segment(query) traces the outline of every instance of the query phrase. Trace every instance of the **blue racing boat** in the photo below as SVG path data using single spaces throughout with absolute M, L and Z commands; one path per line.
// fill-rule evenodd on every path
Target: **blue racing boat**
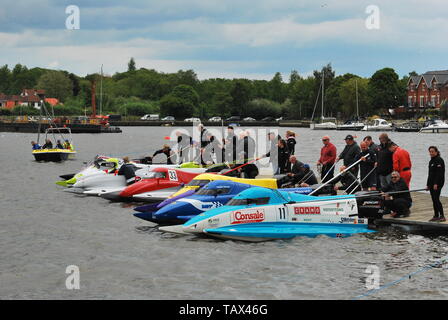
M 159 224 L 176 224 L 183 223 L 203 212 L 223 206 L 238 194 L 247 189 L 254 187 L 253 185 L 245 184 L 232 181 L 218 180 L 209 183 L 201 189 L 185 197 L 181 197 L 172 202 L 160 207 L 157 205 L 148 205 L 133 209 L 140 212 L 133 215 L 139 218 Z M 304 188 L 278 189 L 299 194 L 308 194 L 312 192 L 313 188 L 306 187 Z M 157 211 L 151 211 L 154 207 Z
M 177 226 L 160 227 L 159 230 L 171 232 L 193 234 L 203 234 L 221 238 L 251 241 L 261 241 L 277 239 L 287 239 L 299 236 L 305 236 L 314 237 L 318 235 L 327 235 L 331 237 L 344 237 L 359 233 L 367 233 L 375 231 L 368 228 L 368 218 L 363 217 L 363 206 L 358 203 L 359 199 L 355 195 L 318 197 L 258 187 L 252 187 L 241 192 L 225 205 L 200 214 L 184 223 L 181 227 Z M 372 212 L 368 212 L 369 217 Z

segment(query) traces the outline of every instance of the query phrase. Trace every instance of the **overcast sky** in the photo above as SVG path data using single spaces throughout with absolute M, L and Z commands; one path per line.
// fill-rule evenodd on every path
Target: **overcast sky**
M 12 68 L 17 62 L 32 67 L 41 67 L 67 70 L 81 76 L 99 71 L 102 63 L 106 74 L 126 71 L 129 59 L 134 56 L 138 68 L 143 67 L 165 72 L 193 69 L 201 79 L 221 77 L 230 78 L 271 79 L 276 72 L 281 72 L 286 82 L 292 69 L 298 70 L 301 75 L 308 75 L 330 62 L 338 75 L 348 72 L 368 77 L 382 67 L 393 67 L 401 77 L 414 70 L 420 73 L 430 70 L 448 70 L 448 2 L 444 0 L 379 0 L 375 1 L 353 0 L 324 0 L 320 1 L 280 0 L 163 0 L 158 1 L 144 0 L 2 0 L 0 10 L 0 65 L 8 64 Z M 80 30 L 69 30 L 66 27 L 68 5 L 76 5 L 80 11 Z M 367 29 L 366 22 L 372 13 L 365 13 L 369 4 L 379 7 L 379 29 Z

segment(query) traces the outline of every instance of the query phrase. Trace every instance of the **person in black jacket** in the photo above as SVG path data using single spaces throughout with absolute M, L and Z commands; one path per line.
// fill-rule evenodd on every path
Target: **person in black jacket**
M 374 172 L 376 160 L 376 153 L 370 149 L 368 144 L 364 141 L 360 143 L 361 150 L 361 154 L 360 152 L 354 160 L 363 160 L 359 163 L 360 171 L 360 178 L 362 182 L 362 189 L 365 191 L 371 191 L 376 190 L 376 173 Z
M 382 194 L 385 200 L 384 203 L 385 208 L 391 210 L 391 217 L 396 218 L 402 217 L 406 217 L 410 215 L 410 208 L 412 204 L 412 199 L 407 185 L 403 178 L 401 178 L 399 172 L 393 171 L 391 174 L 391 182 L 387 185 L 382 187 Z M 392 195 L 388 194 L 388 192 L 401 192 Z
M 151 158 L 151 161 L 156 155 L 164 153 L 167 157 L 167 163 L 168 165 L 173 164 L 172 160 L 171 159 L 173 154 L 174 154 L 169 146 L 170 145 L 164 144 L 166 145 L 163 145 L 162 149 L 155 151 Z
M 179 131 L 176 131 L 177 141 L 178 145 L 179 163 L 180 165 L 184 162 L 188 162 L 189 161 L 189 157 L 193 143 L 192 137 Z
M 296 138 L 295 132 L 289 130 L 287 131 L 286 132 L 286 141 L 287 145 L 290 155 L 294 155 L 295 152 Z
M 438 148 L 434 146 L 428 148 L 431 159 L 428 168 L 427 190 L 431 191 L 430 192 L 433 203 L 434 217 L 428 221 L 433 222 L 442 222 L 446 221 L 444 215 L 442 203 L 440 201 L 440 194 L 442 189 L 444 185 L 445 175 L 445 166 L 444 161 L 441 157 Z
M 391 180 L 391 174 L 393 170 L 393 153 L 389 150 L 388 146 L 391 141 L 386 133 L 382 133 L 379 137 L 380 145 L 377 150 L 377 167 L 376 171 L 377 173 L 377 188 L 381 188 L 389 184 Z
M 238 138 L 235 134 L 234 132 L 234 128 L 232 126 L 228 126 L 227 131 L 227 136 L 225 139 L 225 161 L 230 162 L 236 162 L 237 158 L 238 142 Z
M 289 150 L 287 146 L 286 141 L 282 139 L 281 138 L 278 142 L 278 162 L 279 174 L 283 174 L 286 173 L 286 169 L 288 164 L 288 162 L 290 155 Z
M 357 170 L 356 166 L 344 172 L 342 171 L 346 170 L 346 166 L 342 166 L 339 171 L 344 173 L 338 175 L 340 176 L 336 178 L 331 182 L 334 186 L 334 191 L 336 192 L 339 190 L 344 190 L 346 194 L 352 194 L 355 192 L 361 191 L 360 183 L 356 180 L 358 180 L 357 175 Z M 341 185 L 336 185 L 339 181 Z
M 129 185 L 134 183 L 135 181 L 135 166 L 129 162 L 129 158 L 127 157 L 123 157 L 124 164 L 121 166 L 117 174 L 118 175 L 123 175 L 125 176 L 126 184 Z
M 361 151 L 359 145 L 354 141 L 354 137 L 351 135 L 347 135 L 345 139 L 346 145 L 344 149 L 341 153 L 336 159 L 336 163 L 337 162 L 341 159 L 343 160 L 343 164 L 345 167 L 349 167 L 351 165 L 355 162 L 358 155 Z M 356 165 L 355 167 L 352 168 L 352 173 L 357 177 L 358 173 L 358 169 Z

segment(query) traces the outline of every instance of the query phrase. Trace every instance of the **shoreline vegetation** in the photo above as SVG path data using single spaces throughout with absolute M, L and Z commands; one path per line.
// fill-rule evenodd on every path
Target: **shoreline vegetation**
M 218 115 L 224 119 L 232 116 L 251 117 L 260 120 L 266 117 L 281 118 L 288 120 L 319 121 L 322 116 L 318 110 L 311 120 L 315 106 L 321 104 L 322 97 L 318 95 L 323 73 L 326 90 L 324 96 L 325 112 L 324 117 L 334 117 L 341 123 L 352 118 L 356 113 L 356 85 L 358 88 L 359 118 L 370 119 L 377 117 L 392 119 L 415 119 L 427 117 L 436 117 L 447 118 L 448 103 L 444 101 L 440 109 L 423 109 L 419 110 L 404 108 L 399 114 L 391 115 L 388 110 L 407 105 L 407 84 L 410 76 L 417 74 L 413 71 L 401 78 L 392 68 L 384 68 L 375 72 L 370 78 L 365 78 L 349 73 L 336 76 L 331 64 L 324 65 L 321 70 L 314 70 L 313 75 L 303 78 L 297 70 L 291 71 L 288 81 L 284 81 L 280 72 L 275 73 L 271 80 L 228 79 L 220 78 L 199 80 L 194 70 L 180 70 L 175 73 L 164 73 L 144 68 L 137 69 L 135 60 L 131 58 L 126 72 L 118 72 L 111 76 L 97 73 L 81 77 L 67 71 L 38 68 L 29 69 L 18 63 L 12 70 L 6 65 L 0 67 L 0 93 L 8 95 L 18 95 L 25 88 L 44 89 L 47 97 L 57 98 L 62 103 L 53 107 L 47 106 L 57 116 L 82 116 L 91 114 L 92 104 L 92 84 L 96 83 L 96 106 L 98 114 L 115 114 L 123 116 L 127 121 L 135 121 L 145 114 L 159 114 L 161 118 L 167 116 L 173 116 L 178 120 L 195 117 L 205 120 Z M 33 107 L 18 106 L 12 109 L 0 108 L 0 116 L 34 116 L 39 114 L 39 110 Z

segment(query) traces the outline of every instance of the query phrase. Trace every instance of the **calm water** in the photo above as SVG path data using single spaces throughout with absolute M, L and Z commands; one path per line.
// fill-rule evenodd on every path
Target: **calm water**
M 275 241 L 255 244 L 162 234 L 155 229 L 153 224 L 134 218 L 132 207 L 106 201 L 100 198 L 78 196 L 65 192 L 54 184 L 60 174 L 79 172 L 83 162 L 90 160 L 97 154 L 128 155 L 134 156 L 152 153 L 158 147 L 167 141 L 163 139 L 173 128 L 141 128 L 123 127 L 123 134 L 74 134 L 78 154 L 77 159 L 60 164 L 35 162 L 31 156 L 30 141 L 36 138 L 34 134 L 0 133 L 0 162 L 2 166 L 0 178 L 0 299 L 351 299 L 366 292 L 366 268 L 373 264 L 379 268 L 381 285 L 394 281 L 439 259 L 448 253 L 448 237 L 428 238 L 412 235 L 381 233 L 355 236 L 347 239 L 334 239 L 319 237 L 315 239 L 299 238 L 289 241 Z M 422 273 L 372 295 L 367 299 L 448 299 L 448 271 L 445 265 Z M 427 147 L 432 144 L 439 146 L 443 155 L 448 154 L 448 135 L 421 135 L 414 133 L 391 133 L 393 140 L 411 152 L 413 163 L 412 189 L 424 187 L 428 160 Z M 314 165 L 318 157 L 321 143 L 319 138 L 325 133 L 329 133 L 340 152 L 347 132 L 323 132 L 294 128 L 298 135 L 297 152 L 301 161 Z M 66 290 L 66 268 L 69 264 L 80 267 L 80 290 Z M 375 140 L 379 134 L 373 133 Z

